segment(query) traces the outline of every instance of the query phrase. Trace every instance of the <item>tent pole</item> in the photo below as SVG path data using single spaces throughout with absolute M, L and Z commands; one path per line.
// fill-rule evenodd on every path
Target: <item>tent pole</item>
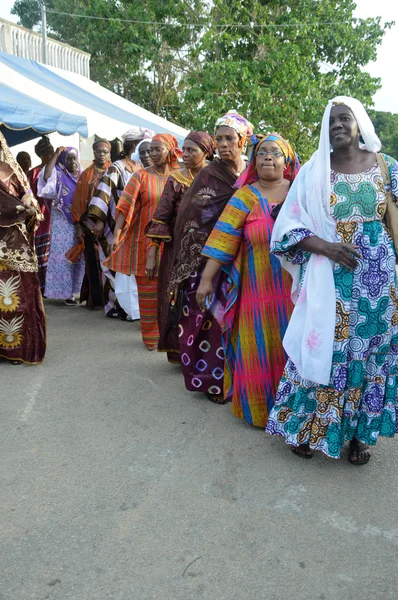
M 42 60 L 43 64 L 47 64 L 47 34 L 46 13 L 46 9 L 45 0 L 42 0 L 41 7 L 41 18 L 42 40 Z

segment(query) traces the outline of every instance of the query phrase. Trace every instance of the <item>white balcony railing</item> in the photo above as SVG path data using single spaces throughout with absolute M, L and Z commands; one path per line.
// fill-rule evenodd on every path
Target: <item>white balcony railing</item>
M 0 50 L 13 55 L 34 60 L 42 64 L 42 39 L 41 35 L 28 29 L 22 27 L 0 18 Z M 90 54 L 63 43 L 47 37 L 47 64 L 59 68 L 82 75 L 88 78 L 90 77 Z

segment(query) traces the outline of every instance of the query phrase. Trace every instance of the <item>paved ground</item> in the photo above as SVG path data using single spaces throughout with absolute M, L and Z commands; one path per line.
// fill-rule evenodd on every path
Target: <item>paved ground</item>
M 99 313 L 48 303 L 48 355 L 41 367 L 16 367 L 1 362 L 0 443 L 0 600 L 282 600 L 395 600 L 398 596 L 398 488 L 398 441 L 381 439 L 370 464 L 361 468 L 317 456 L 309 462 L 294 457 L 279 439 L 273 439 L 232 417 L 230 406 L 216 407 L 199 395 L 186 393 L 178 368 L 167 363 L 164 356 L 147 352 L 141 344 L 138 324 L 107 320 Z

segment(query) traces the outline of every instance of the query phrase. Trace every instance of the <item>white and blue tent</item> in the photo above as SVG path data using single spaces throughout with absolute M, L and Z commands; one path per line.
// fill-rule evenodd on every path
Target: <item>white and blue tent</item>
M 69 117 L 69 135 L 72 128 L 83 137 L 91 137 L 95 135 L 111 139 L 119 137 L 132 125 L 146 127 L 158 133 L 172 133 L 181 143 L 188 132 L 183 128 L 136 105 L 82 76 L 55 68 L 42 65 L 34 61 L 0 52 L 0 82 L 6 82 L 7 94 L 3 95 L 0 90 L 0 121 L 9 142 L 13 145 L 45 133 L 56 131 L 64 135 L 65 127 Z M 31 102 L 30 115 L 36 119 L 29 124 L 29 101 Z

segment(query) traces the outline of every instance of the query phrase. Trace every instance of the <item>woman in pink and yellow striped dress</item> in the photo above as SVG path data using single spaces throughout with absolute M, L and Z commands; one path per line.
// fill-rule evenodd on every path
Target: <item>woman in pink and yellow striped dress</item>
M 248 168 L 234 185 L 239 188 L 228 203 L 207 241 L 202 253 L 208 260 L 197 294 L 197 302 L 202 308 L 213 293 L 213 277 L 222 268 L 228 272 L 230 285 L 224 319 L 223 342 L 226 357 L 224 379 L 224 397 L 232 400 L 233 414 L 256 426 L 265 427 L 271 409 L 286 360 L 282 340 L 291 313 L 290 290 L 290 280 L 279 266 L 279 262 L 269 252 L 269 244 L 275 218 L 280 207 L 299 168 L 298 159 L 291 145 L 278 134 L 264 136 L 251 136 L 254 147 Z

